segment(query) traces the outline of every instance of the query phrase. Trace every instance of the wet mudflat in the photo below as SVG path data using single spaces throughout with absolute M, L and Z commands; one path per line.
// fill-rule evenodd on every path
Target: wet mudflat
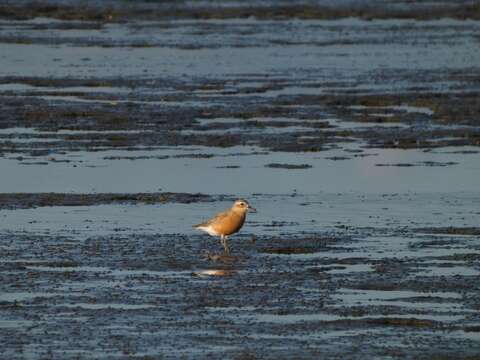
M 49 1 L 47 6 L 8 2 L 0 6 L 0 337 L 3 358 L 241 358 L 403 358 L 474 359 L 480 354 L 480 197 L 479 6 L 468 2 L 387 2 L 371 0 L 360 6 L 348 1 L 269 4 L 264 2 L 134 3 L 99 1 L 86 7 L 74 1 Z M 250 215 L 243 230 L 231 239 L 232 257 L 223 256 L 219 241 L 190 227 L 227 207 L 238 197 L 246 197 L 260 212 Z

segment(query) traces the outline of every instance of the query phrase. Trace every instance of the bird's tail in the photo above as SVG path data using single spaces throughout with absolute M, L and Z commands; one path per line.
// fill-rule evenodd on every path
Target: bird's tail
M 191 226 L 194 228 L 198 228 L 208 226 L 208 222 L 204 222 Z

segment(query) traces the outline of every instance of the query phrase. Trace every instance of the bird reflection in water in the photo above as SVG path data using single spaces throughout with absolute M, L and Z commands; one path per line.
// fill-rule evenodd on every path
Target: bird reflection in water
M 227 269 L 205 269 L 207 270 L 202 270 L 195 273 L 195 275 L 200 276 L 219 277 L 229 277 L 235 275 L 237 272 L 235 270 Z

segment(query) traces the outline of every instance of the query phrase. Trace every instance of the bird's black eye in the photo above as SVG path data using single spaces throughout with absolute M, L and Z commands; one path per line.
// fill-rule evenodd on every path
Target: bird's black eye
M 246 206 L 245 205 L 245 203 L 242 202 L 238 204 L 241 206 L 242 207 Z

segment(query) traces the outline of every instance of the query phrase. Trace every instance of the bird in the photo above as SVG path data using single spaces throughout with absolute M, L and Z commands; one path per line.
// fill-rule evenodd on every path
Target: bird
M 212 218 L 202 223 L 192 226 L 195 228 L 205 232 L 212 236 L 220 236 L 220 240 L 221 244 L 224 248 L 225 253 L 229 255 L 230 253 L 228 245 L 228 236 L 233 234 L 239 231 L 245 222 L 247 212 L 258 212 L 244 199 L 237 199 L 231 208 L 225 211 L 219 213 Z

